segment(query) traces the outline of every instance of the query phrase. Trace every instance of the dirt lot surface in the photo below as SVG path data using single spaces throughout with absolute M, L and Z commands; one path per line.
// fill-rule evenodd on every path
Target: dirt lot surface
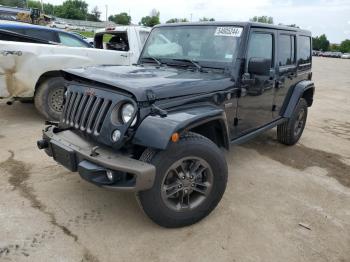
M 225 195 L 216 210 L 208 217 L 196 225 L 180 229 L 164 229 L 152 223 L 140 210 L 133 194 L 107 191 L 89 184 L 60 166 L 36 148 L 36 140 L 40 137 L 43 120 L 36 112 L 33 105 L 16 103 L 10 107 L 0 101 L 0 261 L 318 261 L 350 261 L 350 60 L 314 58 L 314 79 L 317 89 L 314 105 L 310 111 L 307 127 L 299 144 L 293 147 L 282 146 L 276 142 L 275 129 L 242 146 L 233 148 L 231 152 L 226 154 L 229 165 L 229 181 Z

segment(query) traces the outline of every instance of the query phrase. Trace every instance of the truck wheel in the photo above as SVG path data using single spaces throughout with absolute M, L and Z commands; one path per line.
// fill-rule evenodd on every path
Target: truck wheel
M 176 143 L 172 143 L 167 150 L 156 152 L 147 148 L 140 158 L 143 161 L 151 163 L 156 166 L 156 176 L 154 184 L 152 188 L 138 193 L 139 201 L 144 211 L 153 221 L 161 226 L 170 228 L 187 226 L 197 222 L 209 214 L 215 208 L 222 197 L 226 187 L 227 181 L 227 166 L 224 154 L 220 150 L 212 141 L 200 135 L 193 133 L 187 133 Z
M 277 138 L 280 143 L 287 145 L 293 145 L 297 143 L 301 136 L 303 132 L 306 122 L 307 118 L 308 108 L 307 103 L 305 99 L 301 98 L 298 103 L 294 110 L 294 111 L 290 119 L 286 122 L 277 126 Z
M 34 102 L 37 109 L 46 119 L 53 120 L 59 120 L 61 113 L 63 109 L 63 101 L 65 89 L 64 86 L 64 79 L 61 77 L 51 77 L 42 82 L 38 88 L 35 93 Z

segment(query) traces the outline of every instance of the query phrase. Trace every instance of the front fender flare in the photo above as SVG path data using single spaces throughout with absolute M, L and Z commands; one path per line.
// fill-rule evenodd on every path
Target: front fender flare
M 315 87 L 313 82 L 309 80 L 305 80 L 296 84 L 296 85 L 292 91 L 291 96 L 290 94 L 289 99 L 286 104 L 284 108 L 286 108 L 281 112 L 283 112 L 282 116 L 288 118 L 290 118 L 291 117 L 296 106 L 300 99 L 303 95 L 305 91 L 312 89 L 314 93 L 314 91 Z
M 228 132 L 226 123 L 226 115 L 223 109 L 213 106 L 201 106 L 180 111 L 170 112 L 166 117 L 154 116 L 147 116 L 142 122 L 138 128 L 133 138 L 133 144 L 163 150 L 167 148 L 172 134 L 176 132 L 182 132 L 211 121 L 219 120 L 224 130 L 224 141 L 228 141 Z

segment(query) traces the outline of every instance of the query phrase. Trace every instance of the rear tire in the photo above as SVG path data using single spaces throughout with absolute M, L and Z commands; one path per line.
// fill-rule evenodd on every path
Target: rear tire
M 308 111 L 308 106 L 306 100 L 303 98 L 301 98 L 296 106 L 292 115 L 290 119 L 286 122 L 277 126 L 277 138 L 280 143 L 287 145 L 293 145 L 297 143 L 301 136 L 305 127 Z
M 61 77 L 51 77 L 42 82 L 35 92 L 34 102 L 37 109 L 46 119 L 51 120 L 58 121 L 60 117 L 61 113 L 63 109 L 63 101 L 65 89 L 64 84 L 64 79 Z
M 212 141 L 200 135 L 193 133 L 187 133 L 178 142 L 170 144 L 167 150 L 157 152 L 147 148 L 139 160 L 151 163 L 156 166 L 156 176 L 154 184 L 152 188 L 138 193 L 138 200 L 145 213 L 156 223 L 161 226 L 171 228 L 187 226 L 196 223 L 208 215 L 217 205 L 221 199 L 226 188 L 227 180 L 227 166 L 224 154 L 221 151 Z

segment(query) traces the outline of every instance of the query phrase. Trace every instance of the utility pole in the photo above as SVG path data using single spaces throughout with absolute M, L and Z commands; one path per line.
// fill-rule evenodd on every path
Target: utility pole
M 190 15 L 190 20 L 192 23 L 192 12 Z
M 42 13 L 44 13 L 43 2 L 43 0 L 41 0 L 41 5 Z
M 108 5 L 105 5 L 106 9 L 106 22 L 108 22 Z

